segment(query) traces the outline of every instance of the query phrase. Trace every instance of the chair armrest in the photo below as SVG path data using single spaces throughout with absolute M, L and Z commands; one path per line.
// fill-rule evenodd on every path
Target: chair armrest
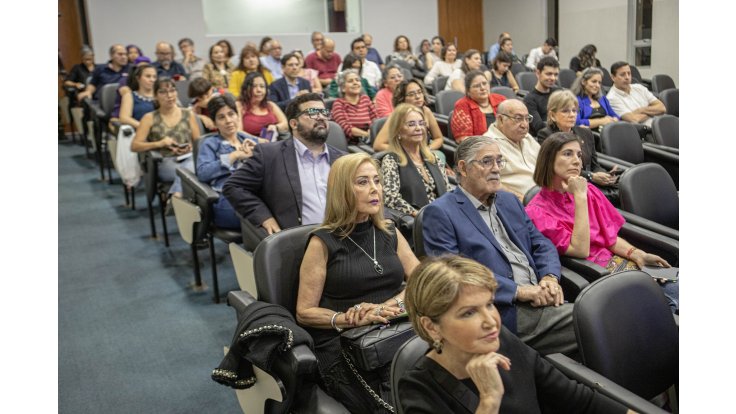
M 529 91 L 523 90 L 524 89 L 520 89 L 516 91 L 516 95 L 523 99 L 525 96 L 529 94 Z
M 563 290 L 565 297 L 568 302 L 574 302 L 580 292 L 589 284 L 588 280 L 576 272 L 562 266 L 561 269 L 561 275 L 560 284 Z
M 597 156 L 599 164 L 604 168 L 610 171 L 613 166 L 616 165 L 621 169 L 625 170 L 634 166 L 634 164 L 624 160 L 617 158 L 611 156 L 598 151 Z
M 452 139 L 449 138 L 445 136 L 443 136 L 443 145 L 448 145 L 446 146 L 451 147 L 456 150 L 458 146 L 458 143 Z
M 570 378 L 577 381 L 641 414 L 663 414 L 667 412 L 645 399 L 622 387 L 609 379 L 581 364 L 562 354 L 548 354 L 544 358 L 565 375 Z
M 348 152 L 351 153 L 360 153 L 365 152 L 362 148 L 356 145 L 348 145 Z
M 649 159 L 660 160 L 677 164 L 679 164 L 679 153 L 675 154 L 669 151 L 654 147 L 653 144 L 649 145 L 642 144 L 644 145 L 642 146 L 645 156 L 645 158 Z
M 630 223 L 626 223 L 619 231 L 619 235 L 633 245 L 649 253 L 657 254 L 666 260 L 673 266 L 679 266 L 679 241 L 661 234 L 657 233 L 645 228 L 639 227 Z
M 579 274 L 589 282 L 592 282 L 607 275 L 611 273 L 603 267 L 593 262 L 583 259 L 575 258 L 567 256 L 560 256 L 561 265 Z
M 654 143 L 647 142 L 643 142 L 643 146 L 646 148 L 647 147 L 657 149 L 662 151 L 669 152 L 675 154 L 679 156 L 679 148 L 676 148 Z
M 619 209 L 617 210 L 624 218 L 626 222 L 634 225 L 640 228 L 649 230 L 675 240 L 679 240 L 679 230 L 668 227 L 654 221 L 648 219 L 623 210 Z
M 198 200 L 206 201 L 207 205 L 215 204 L 221 195 L 213 190 L 210 186 L 199 181 L 194 173 L 184 168 L 176 168 L 176 174 L 182 179 L 182 186 L 191 189 L 195 194 Z

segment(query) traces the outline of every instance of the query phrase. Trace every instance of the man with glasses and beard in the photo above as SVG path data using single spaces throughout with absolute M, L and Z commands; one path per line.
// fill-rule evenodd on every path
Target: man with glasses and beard
M 577 348 L 572 319 L 572 304 L 564 303 L 564 296 L 559 283 L 561 266 L 555 246 L 535 226 L 526 213 L 523 206 L 511 193 L 501 190 L 502 172 L 508 163 L 496 140 L 485 136 L 471 136 L 462 141 L 456 151 L 456 172 L 459 185 L 424 208 L 422 215 L 422 224 L 424 247 L 428 257 L 449 254 L 462 255 L 477 261 L 490 269 L 498 282 L 494 303 L 500 312 L 503 324 L 522 340 L 542 354 L 560 352 L 574 356 Z
M 295 97 L 289 104 L 285 113 L 293 137 L 282 141 L 257 145 L 251 158 L 232 174 L 223 187 L 223 193 L 238 214 L 263 231 L 262 236 L 269 235 L 287 228 L 308 224 L 322 223 L 325 209 L 327 180 L 332 163 L 345 153 L 325 143 L 328 135 L 330 115 L 320 95 L 311 92 Z

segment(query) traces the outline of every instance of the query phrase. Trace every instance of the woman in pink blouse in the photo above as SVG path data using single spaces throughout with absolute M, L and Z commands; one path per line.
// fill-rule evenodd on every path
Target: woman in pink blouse
M 332 120 L 336 122 L 343 130 L 347 138 L 349 143 L 358 143 L 360 140 L 368 137 L 370 124 L 378 117 L 376 109 L 368 96 L 362 94 L 362 88 L 360 75 L 356 69 L 346 69 L 339 74 L 337 82 L 339 90 L 342 96 L 333 103 L 331 114 Z
M 393 95 L 396 88 L 403 80 L 403 74 L 399 67 L 389 65 L 383 70 L 382 79 L 383 87 L 376 93 L 375 100 L 376 109 L 379 117 L 388 117 L 394 109 L 392 101 Z
M 580 141 L 574 134 L 559 132 L 551 135 L 543 143 L 540 149 L 534 174 L 534 181 L 542 188 L 525 209 L 535 225 L 556 247 L 559 254 L 588 260 L 604 267 L 612 273 L 621 271 L 638 269 L 646 265 L 670 267 L 668 263 L 659 256 L 642 251 L 617 235 L 624 222 L 623 218 L 596 186 L 587 182 L 580 174 L 582 166 L 582 151 Z M 679 292 L 678 283 L 667 282 L 661 286 L 674 312 L 679 313 Z

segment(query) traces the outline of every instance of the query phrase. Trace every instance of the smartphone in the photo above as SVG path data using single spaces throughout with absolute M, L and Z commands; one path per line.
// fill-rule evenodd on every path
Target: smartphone
M 184 144 L 177 144 L 176 146 L 181 149 L 187 148 L 190 145 L 186 143 L 182 143 Z
M 269 130 L 265 127 L 261 128 L 260 137 L 268 140 L 269 141 L 273 141 L 274 133 L 274 131 L 270 130 Z

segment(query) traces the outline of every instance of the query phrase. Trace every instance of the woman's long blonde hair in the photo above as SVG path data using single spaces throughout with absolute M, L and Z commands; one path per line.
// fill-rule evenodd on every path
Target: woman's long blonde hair
M 402 103 L 397 106 L 391 114 L 387 122 L 389 123 L 389 147 L 388 151 L 397 154 L 399 158 L 399 165 L 403 167 L 407 165 L 408 159 L 401 145 L 400 138 L 401 129 L 410 113 L 415 112 L 421 115 L 422 119 L 427 122 L 424 113 L 422 109 L 410 104 Z M 428 124 L 423 133 L 423 138 L 420 144 L 420 151 L 423 158 L 431 163 L 436 163 L 436 158 L 427 144 Z
M 383 184 L 379 163 L 368 154 L 363 152 L 345 155 L 339 158 L 332 164 L 328 178 L 326 198 L 327 198 L 324 221 L 320 227 L 336 234 L 342 238 L 347 237 L 354 230 L 358 213 L 355 193 L 353 188 L 355 175 L 361 165 L 367 162 L 373 164 L 377 171 Z M 383 209 L 383 194 L 382 194 L 378 212 L 370 217 L 375 227 L 386 233 L 390 233 L 385 221 Z

